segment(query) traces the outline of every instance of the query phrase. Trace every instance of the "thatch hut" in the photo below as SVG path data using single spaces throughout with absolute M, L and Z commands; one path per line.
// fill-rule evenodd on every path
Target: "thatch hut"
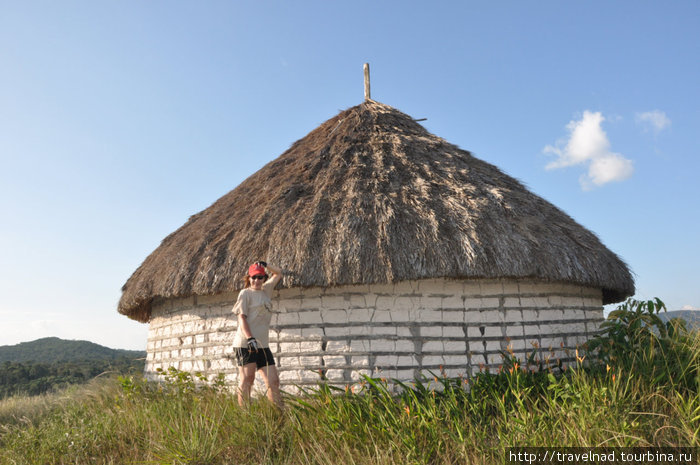
M 626 264 L 593 234 L 555 206 L 528 191 L 521 183 L 488 163 L 430 133 L 408 115 L 370 99 L 326 121 L 286 151 L 163 240 L 125 283 L 118 312 L 150 325 L 147 350 L 146 374 L 167 366 L 214 375 L 223 372 L 234 383 L 238 371 L 229 355 L 237 318 L 230 312 L 248 264 L 262 258 L 287 270 L 274 300 L 277 313 L 272 322 L 271 347 L 276 356 L 283 386 L 317 383 L 321 378 L 340 384 L 354 382 L 364 374 L 407 380 L 442 368 L 448 376 L 467 375 L 502 363 L 502 352 L 509 351 L 521 358 L 539 346 L 539 356 L 569 360 L 574 349 L 594 334 L 603 318 L 603 304 L 617 302 L 634 293 L 634 283 Z

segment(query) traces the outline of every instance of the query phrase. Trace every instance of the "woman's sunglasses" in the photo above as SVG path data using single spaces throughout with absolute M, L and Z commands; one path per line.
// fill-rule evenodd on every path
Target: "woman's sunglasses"
M 264 280 L 266 278 L 265 275 L 258 275 L 250 277 L 251 280 Z

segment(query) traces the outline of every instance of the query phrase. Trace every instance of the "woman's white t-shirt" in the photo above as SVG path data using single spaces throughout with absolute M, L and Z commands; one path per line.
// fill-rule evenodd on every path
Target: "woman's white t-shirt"
M 254 290 L 251 288 L 247 288 L 240 291 L 237 301 L 233 308 L 233 313 L 237 315 L 241 314 L 246 315 L 248 324 L 253 337 L 257 340 L 262 348 L 269 347 L 269 326 L 272 315 L 272 305 L 271 298 L 274 286 L 273 283 L 264 283 L 261 290 Z M 240 323 L 234 336 L 233 347 L 247 347 L 247 339 L 243 333 Z

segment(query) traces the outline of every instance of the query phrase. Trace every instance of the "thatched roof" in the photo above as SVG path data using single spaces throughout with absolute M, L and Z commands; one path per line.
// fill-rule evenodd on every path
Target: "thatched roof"
M 167 237 L 126 282 L 117 310 L 140 322 L 149 320 L 153 299 L 215 294 L 241 288 L 241 278 L 252 261 L 263 259 L 286 268 L 283 287 L 304 287 L 393 282 L 429 278 L 533 278 L 548 281 L 576 283 L 603 289 L 604 303 L 617 302 L 634 293 L 634 282 L 627 265 L 594 235 L 552 204 L 528 191 L 520 182 L 467 152 L 431 134 L 409 116 L 389 106 L 370 100 L 334 116 L 205 210 L 191 217 L 185 225 Z

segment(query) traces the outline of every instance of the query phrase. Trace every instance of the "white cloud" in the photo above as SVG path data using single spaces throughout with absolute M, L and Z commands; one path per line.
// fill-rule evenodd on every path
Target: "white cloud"
M 693 305 L 685 305 L 680 309 L 683 310 L 700 310 L 700 308 L 692 306 Z
M 589 171 L 587 176 L 582 177 L 582 185 L 586 186 L 586 182 L 590 181 L 594 186 L 600 186 L 609 182 L 620 181 L 629 178 L 632 174 L 634 169 L 631 161 L 618 154 L 610 153 L 603 156 L 597 157 L 592 160 L 589 166 Z
M 657 110 L 645 112 L 635 114 L 635 122 L 640 125 L 646 130 L 651 129 L 656 134 L 667 128 L 671 125 L 671 121 L 663 111 Z
M 588 173 L 581 176 L 580 180 L 581 186 L 585 189 L 589 189 L 595 186 L 601 186 L 609 182 L 621 181 L 630 177 L 634 170 L 632 161 L 617 153 L 612 152 L 607 135 L 602 128 L 602 123 L 606 120 L 600 112 L 592 112 L 586 110 L 580 120 L 569 122 L 566 127 L 569 133 L 568 140 L 559 141 L 554 145 L 549 145 L 544 148 L 543 152 L 555 155 L 556 159 L 545 166 L 547 170 L 557 169 L 577 165 L 588 164 Z

